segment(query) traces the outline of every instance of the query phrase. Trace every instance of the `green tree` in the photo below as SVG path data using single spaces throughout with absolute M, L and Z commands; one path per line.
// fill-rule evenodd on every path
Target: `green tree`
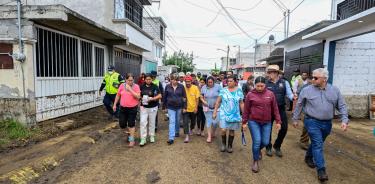
M 163 64 L 163 65 L 167 66 L 168 65 L 176 65 L 180 68 L 178 68 L 178 72 L 182 72 L 181 71 L 185 73 L 188 72 L 193 72 L 194 68 L 194 66 L 193 61 L 194 57 L 193 53 L 185 53 L 180 50 L 179 52 L 175 52 L 171 55 L 168 55 L 168 53 L 164 53 L 162 60 Z

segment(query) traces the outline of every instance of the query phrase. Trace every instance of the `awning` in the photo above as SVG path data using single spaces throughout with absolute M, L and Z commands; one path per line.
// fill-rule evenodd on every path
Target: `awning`
M 288 43 L 293 42 L 299 41 L 303 38 L 302 37 L 308 34 L 316 31 L 333 24 L 338 21 L 332 20 L 324 20 L 322 21 L 317 23 L 295 34 L 275 44 L 275 46 L 282 46 Z
M 306 35 L 302 37 L 302 39 L 309 40 L 323 40 L 327 38 L 333 37 L 337 37 L 339 35 L 343 35 L 337 39 L 346 39 L 344 38 L 353 36 L 353 30 L 358 30 L 358 34 L 362 34 L 375 31 L 375 7 L 360 13 L 336 23 L 319 30 Z

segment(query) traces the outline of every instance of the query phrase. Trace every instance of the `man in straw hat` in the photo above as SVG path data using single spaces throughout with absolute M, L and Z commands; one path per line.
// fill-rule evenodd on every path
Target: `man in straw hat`
M 286 96 L 289 100 L 293 100 L 294 96 L 292 92 L 291 88 L 289 84 L 286 80 L 279 78 L 280 70 L 278 65 L 269 65 L 267 68 L 267 75 L 269 80 L 266 83 L 267 88 L 273 92 L 277 100 L 279 112 L 282 121 L 281 128 L 278 133 L 278 135 L 273 146 L 275 153 L 278 157 L 282 157 L 281 146 L 282 143 L 287 133 L 288 125 L 287 116 L 285 110 L 286 110 L 285 105 L 286 105 L 285 100 Z M 270 135 L 270 143 L 266 148 L 266 154 L 267 156 L 271 156 L 273 155 L 272 148 L 272 142 L 271 144 L 272 139 Z

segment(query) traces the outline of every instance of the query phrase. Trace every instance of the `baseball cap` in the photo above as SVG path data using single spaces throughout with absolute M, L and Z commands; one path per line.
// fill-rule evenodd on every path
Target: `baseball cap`
M 192 77 L 188 75 L 186 76 L 185 76 L 184 80 L 187 81 L 192 81 Z

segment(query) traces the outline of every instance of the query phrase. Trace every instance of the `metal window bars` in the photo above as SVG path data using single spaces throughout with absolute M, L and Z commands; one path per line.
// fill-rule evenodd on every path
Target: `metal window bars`
M 87 41 L 77 37 L 51 30 L 47 28 L 37 27 L 36 60 L 36 71 L 37 77 L 99 77 L 104 76 L 105 62 L 105 48 L 93 42 Z

